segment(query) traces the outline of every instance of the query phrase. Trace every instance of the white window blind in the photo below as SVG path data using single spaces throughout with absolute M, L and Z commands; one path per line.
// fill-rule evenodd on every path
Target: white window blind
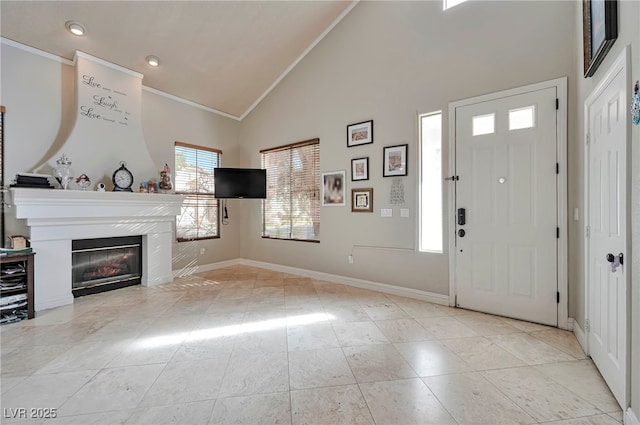
M 320 151 L 319 138 L 261 151 L 262 167 L 267 171 L 267 196 L 263 203 L 263 237 L 304 241 L 319 242 L 320 222 L 320 173 L 319 169 L 320 159 Z
M 186 195 L 180 214 L 176 221 L 176 237 L 178 241 L 184 241 L 215 238 L 219 237 L 219 203 L 214 194 L 214 168 L 219 167 L 221 151 L 216 149 L 192 145 L 180 142 L 175 142 L 175 173 L 174 180 L 176 193 Z

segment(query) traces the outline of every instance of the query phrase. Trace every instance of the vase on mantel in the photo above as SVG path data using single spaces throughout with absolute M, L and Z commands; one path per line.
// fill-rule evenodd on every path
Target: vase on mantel
M 160 171 L 160 182 L 158 183 L 158 187 L 161 192 L 166 193 L 170 192 L 173 187 L 171 177 L 170 169 L 166 163 L 164 169 Z
M 68 159 L 66 155 L 62 154 L 60 158 L 56 161 L 57 165 L 54 171 L 53 175 L 63 189 L 68 189 L 69 183 L 73 178 L 70 167 L 72 163 Z

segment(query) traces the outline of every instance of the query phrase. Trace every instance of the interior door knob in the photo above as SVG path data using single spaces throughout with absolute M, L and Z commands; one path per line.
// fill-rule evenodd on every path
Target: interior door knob
M 611 263 L 612 263 L 617 259 L 620 265 L 624 264 L 624 254 L 622 253 L 618 254 L 618 256 L 613 255 L 612 253 L 608 253 L 606 256 L 606 260 Z

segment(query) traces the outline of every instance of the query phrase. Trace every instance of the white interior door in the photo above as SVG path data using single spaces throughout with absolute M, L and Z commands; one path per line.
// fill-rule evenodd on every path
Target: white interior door
M 589 353 L 621 406 L 626 406 L 627 334 L 627 306 L 628 288 L 625 257 L 628 240 L 627 213 L 627 138 L 628 132 L 627 111 L 628 105 L 626 97 L 627 81 L 624 60 L 616 63 L 601 85 L 585 102 L 585 114 L 588 145 L 587 152 L 587 240 L 586 244 L 588 293 L 587 327 Z M 611 267 L 616 261 L 623 263 L 619 266 Z
M 455 164 L 456 183 L 455 287 L 459 307 L 556 326 L 558 322 L 558 217 L 557 194 L 558 176 L 557 161 L 557 86 L 541 89 L 457 107 L 455 111 Z M 459 217 L 464 208 L 465 218 Z

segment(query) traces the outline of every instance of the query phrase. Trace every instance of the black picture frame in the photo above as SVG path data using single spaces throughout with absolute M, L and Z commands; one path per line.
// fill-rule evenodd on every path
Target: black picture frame
M 347 147 L 351 147 L 363 145 L 368 144 L 372 144 L 374 140 L 373 137 L 373 120 L 369 120 L 363 122 L 347 125 Z
M 404 176 L 408 176 L 408 144 L 401 144 L 403 145 L 387 146 L 383 148 L 383 177 Z
M 369 157 L 364 157 L 362 158 L 355 158 L 351 160 L 351 181 L 360 181 L 369 180 Z
M 584 64 L 584 78 L 592 77 L 618 37 L 618 0 L 583 0 L 583 42 Z

